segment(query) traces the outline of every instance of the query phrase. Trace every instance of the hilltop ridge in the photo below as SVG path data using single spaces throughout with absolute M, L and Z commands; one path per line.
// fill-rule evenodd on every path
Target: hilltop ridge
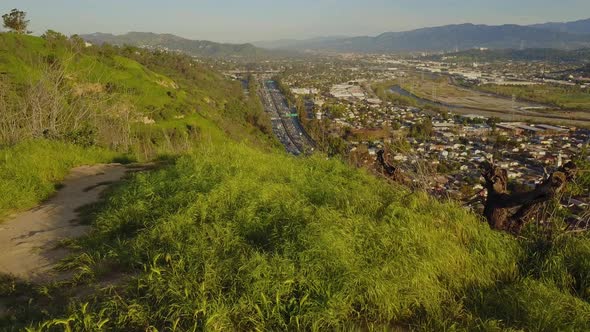
M 570 22 L 553 22 L 538 24 L 530 25 L 530 27 L 538 28 L 556 31 L 563 32 L 578 34 L 590 34 L 590 19 L 584 19 Z
M 145 48 L 156 49 L 163 49 L 173 51 L 180 51 L 192 56 L 217 57 L 248 57 L 271 56 L 273 52 L 256 47 L 248 43 L 239 44 L 221 43 L 203 40 L 194 40 L 188 39 L 171 34 L 159 34 L 148 32 L 130 32 L 122 35 L 116 35 L 105 33 L 97 33 L 81 35 L 82 38 L 93 44 L 101 44 L 106 43 L 119 46 L 128 45 Z
M 413 30 L 397 32 L 387 32 L 374 36 L 341 37 L 333 38 L 316 38 L 305 40 L 285 40 L 274 42 L 258 42 L 253 45 L 275 49 L 308 50 L 343 52 L 378 53 L 428 51 L 436 52 L 440 51 L 463 50 L 474 48 L 506 49 L 511 48 L 545 48 L 572 49 L 590 47 L 590 30 L 587 20 L 575 23 L 558 25 L 551 24 L 526 26 L 516 24 L 490 25 L 466 23 L 422 28 Z

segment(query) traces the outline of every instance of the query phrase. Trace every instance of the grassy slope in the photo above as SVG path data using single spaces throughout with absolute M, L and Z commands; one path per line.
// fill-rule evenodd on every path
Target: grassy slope
M 46 66 L 47 58 L 51 57 L 56 59 L 62 63 L 68 79 L 72 84 L 80 86 L 88 83 L 112 84 L 119 89 L 116 97 L 130 102 L 141 112 L 148 114 L 155 109 L 159 109 L 173 102 L 175 107 L 186 101 L 182 94 L 180 100 L 171 101 L 167 94 L 173 84 L 171 79 L 147 69 L 136 62 L 126 58 L 115 55 L 107 56 L 85 52 L 79 53 L 64 45 L 53 46 L 42 38 L 3 33 L 0 36 L 0 72 L 15 84 L 23 84 L 32 83 L 43 74 L 42 68 Z
M 76 53 L 68 43 L 52 43 L 38 37 L 0 33 L 0 77 L 8 82 L 13 94 L 17 95 L 24 85 L 35 83 L 44 72 L 48 58 L 53 58 L 63 65 L 68 84 L 83 89 L 94 84 L 100 87 L 97 91 L 109 99 L 109 106 L 118 105 L 132 108 L 137 116 L 146 116 L 157 120 L 152 126 L 139 123 L 131 124 L 135 142 L 129 151 L 109 152 L 99 149 L 82 149 L 71 144 L 43 141 L 29 141 L 13 147 L 0 147 L 0 187 L 0 218 L 12 212 L 30 208 L 53 193 L 55 184 L 60 181 L 70 168 L 78 165 L 112 161 L 129 152 L 134 159 L 144 160 L 190 150 L 194 146 L 206 142 L 221 143 L 231 139 L 267 146 L 270 140 L 253 126 L 244 120 L 243 109 L 258 107 L 253 100 L 242 96 L 240 84 L 226 80 L 220 75 L 205 68 L 194 68 L 190 77 L 184 76 L 177 71 L 164 66 L 153 65 L 151 69 L 135 60 L 101 49 L 85 49 Z
M 115 97 L 118 102 L 126 102 L 146 111 L 146 106 L 164 104 L 162 100 L 166 95 L 167 90 L 160 82 L 172 83 L 170 79 L 145 69 L 137 63 L 120 57 L 113 58 L 119 65 L 109 64 L 110 59 L 82 54 L 74 57 L 72 51 L 64 47 L 51 48 L 42 38 L 27 36 L 19 36 L 12 34 L 0 34 L 0 72 L 17 92 L 19 85 L 32 83 L 42 75 L 45 58 L 51 55 L 65 62 L 66 74 L 74 86 L 102 82 L 112 82 L 116 84 L 124 84 L 125 89 L 133 89 L 136 93 L 118 93 Z M 0 216 L 5 216 L 9 213 L 30 208 L 46 198 L 54 192 L 55 186 L 68 172 L 70 168 L 83 164 L 90 164 L 102 162 L 109 162 L 123 155 L 97 148 L 85 149 L 71 144 L 41 140 L 23 142 L 14 147 L 0 147 L 0 189 Z
M 281 154 L 264 152 L 239 144 L 226 144 L 223 149 L 216 145 L 206 146 L 177 160 L 175 165 L 156 172 L 138 175 L 129 183 L 117 189 L 94 221 L 96 232 L 79 243 L 83 251 L 69 265 L 78 268 L 80 280 L 91 282 L 123 274 L 134 276 L 119 289 L 107 288 L 86 306 L 79 302 L 64 312 L 48 312 L 49 318 L 62 315 L 71 320 L 49 320 L 38 326 L 42 329 L 70 327 L 75 330 L 102 328 L 127 331 L 162 330 L 297 330 L 368 329 L 386 330 L 401 327 L 430 330 L 460 330 L 464 329 L 589 330 L 590 308 L 587 280 L 590 269 L 588 240 L 569 240 L 544 249 L 532 241 L 529 249 L 510 236 L 489 230 L 487 225 L 454 204 L 439 203 L 421 194 L 395 187 L 340 162 L 316 157 L 297 159 Z
M 176 59 L 173 55 L 165 55 L 151 57 L 134 53 L 147 52 L 142 50 L 133 51 L 130 58 L 122 56 L 116 51 L 97 48 L 90 48 L 75 52 L 70 47 L 60 44 L 54 45 L 38 37 L 0 33 L 0 77 L 5 77 L 15 88 L 20 85 L 33 83 L 43 72 L 48 57 L 55 57 L 63 66 L 70 84 L 83 88 L 91 84 L 97 84 L 106 90 L 109 85 L 110 92 L 102 91 L 110 96 L 112 102 L 131 107 L 140 115 L 145 115 L 154 119 L 158 122 L 175 120 L 179 116 L 190 116 L 197 113 L 221 128 L 233 139 L 250 141 L 252 143 L 269 143 L 268 139 L 262 135 L 250 124 L 245 121 L 244 114 L 259 106 L 255 101 L 242 95 L 241 84 L 224 79 L 219 73 L 193 63 L 191 69 L 181 68 L 189 73 L 182 74 L 178 68 L 172 68 Z M 178 57 L 178 62 L 187 60 Z M 165 64 L 159 66 L 158 61 Z

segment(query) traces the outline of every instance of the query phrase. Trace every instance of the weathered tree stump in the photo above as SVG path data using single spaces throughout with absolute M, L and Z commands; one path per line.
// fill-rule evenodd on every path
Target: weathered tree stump
M 577 167 L 573 162 L 569 162 L 560 168 L 546 179 L 539 183 L 534 190 L 528 192 L 516 193 L 509 193 L 507 188 L 508 184 L 508 173 L 506 170 L 489 163 L 484 163 L 482 174 L 485 180 L 485 186 L 487 190 L 487 198 L 485 205 L 484 214 L 491 228 L 508 232 L 518 235 L 526 224 L 533 216 L 539 212 L 539 208 L 545 203 L 558 196 L 564 189 L 568 181 L 572 180 L 575 176 L 577 171 Z
M 384 150 L 379 150 L 377 153 L 377 161 L 386 175 L 393 180 L 400 183 L 404 183 L 407 181 L 402 173 L 401 169 L 390 164 L 385 160 L 384 154 L 385 154 Z

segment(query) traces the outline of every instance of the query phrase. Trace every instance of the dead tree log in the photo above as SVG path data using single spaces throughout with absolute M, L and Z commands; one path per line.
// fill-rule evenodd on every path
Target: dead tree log
M 487 199 L 485 203 L 484 214 L 491 228 L 498 230 L 506 231 L 517 235 L 521 232 L 523 228 L 539 210 L 543 203 L 547 202 L 559 195 L 565 187 L 568 181 L 572 180 L 575 176 L 577 171 L 577 167 L 573 162 L 569 162 L 560 168 L 536 186 L 534 190 L 528 192 L 516 193 L 509 193 L 507 188 L 508 186 L 508 174 L 506 170 L 488 163 L 484 164 L 482 174 L 485 180 L 485 186 L 487 190 Z
M 377 161 L 386 175 L 395 181 L 400 183 L 404 183 L 407 181 L 406 180 L 401 171 L 401 169 L 390 164 L 385 160 L 384 154 L 385 154 L 384 150 L 379 150 L 377 153 Z

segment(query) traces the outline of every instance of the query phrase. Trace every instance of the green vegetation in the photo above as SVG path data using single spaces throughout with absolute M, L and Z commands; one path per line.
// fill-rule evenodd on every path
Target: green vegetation
M 442 76 L 430 76 L 426 77 L 413 74 L 403 80 L 400 85 L 404 90 L 408 91 L 417 96 L 424 99 L 439 102 L 443 101 L 448 98 L 453 99 L 471 97 L 474 95 L 470 91 L 460 88 L 451 83 L 448 77 Z
M 423 140 L 427 140 L 431 138 L 434 133 L 432 121 L 430 118 L 425 118 L 425 119 L 412 125 L 410 128 L 409 136 L 418 139 Z
M 385 82 L 377 83 L 373 84 L 372 88 L 375 93 L 382 101 L 386 102 L 390 102 L 395 105 L 402 106 L 410 106 L 414 107 L 418 106 L 418 102 L 413 98 L 400 95 L 391 92 L 390 88 L 398 83 L 394 81 L 387 81 Z
M 574 195 L 590 195 L 590 146 L 584 146 L 580 152 L 577 157 L 579 157 L 575 161 L 581 171 L 581 172 L 576 179 L 575 183 L 571 184 L 569 190 Z
M 339 103 L 327 103 L 322 106 L 322 112 L 330 114 L 332 117 L 337 118 L 342 118 L 348 115 L 348 111 L 346 105 Z
M 13 9 L 11 12 L 2 16 L 3 20 L 3 26 L 13 32 L 20 34 L 28 33 L 27 29 L 29 22 L 26 18 L 26 13 L 17 9 Z
M 82 251 L 66 265 L 79 271 L 76 281 L 81 284 L 131 275 L 130 280 L 106 289 L 86 300 L 72 300 L 67 309 L 52 307 L 44 314 L 37 306 L 65 289 L 44 289 L 26 310 L 16 310 L 14 319 L 42 330 L 69 328 L 73 330 L 306 330 L 361 329 L 378 330 L 408 327 L 425 330 L 500 330 L 504 328 L 535 330 L 586 330 L 590 328 L 590 309 L 587 276 L 590 271 L 590 243 L 588 239 L 564 236 L 553 242 L 542 239 L 521 242 L 507 235 L 492 231 L 483 223 L 458 206 L 433 200 L 423 194 L 390 185 L 338 161 L 315 157 L 296 159 L 283 154 L 263 152 L 243 145 L 230 144 L 219 150 L 215 145 L 203 147 L 166 168 L 155 172 L 136 175 L 132 181 L 117 189 L 94 220 L 95 233 L 76 244 Z M 34 323 L 29 320 L 31 315 L 46 322 Z
M 85 148 L 71 144 L 46 140 L 23 142 L 12 147 L 0 149 L 0 218 L 5 217 L 8 213 L 33 207 L 39 202 L 49 197 L 55 191 L 55 184 L 65 176 L 71 168 L 81 165 L 109 162 L 124 159 L 119 154 L 98 148 Z
M 55 31 L 47 31 L 42 38 L 10 33 L 0 33 L 0 156 L 5 156 L 0 165 L 0 188 L 4 188 L 0 200 L 0 217 L 11 212 L 28 208 L 46 198 L 54 191 L 54 187 L 73 166 L 110 161 L 117 156 L 127 155 L 141 161 L 155 159 L 159 156 L 183 153 L 204 142 L 218 143 L 235 140 L 272 148 L 269 121 L 265 116 L 256 96 L 243 96 L 240 84 L 226 80 L 219 74 L 203 67 L 186 56 L 147 51 L 133 48 L 87 47 L 75 36 L 69 38 Z
M 590 93 L 575 86 L 558 86 L 545 84 L 543 85 L 519 86 L 484 85 L 479 87 L 481 90 L 505 96 L 510 96 L 515 95 L 518 99 L 552 105 L 566 109 L 572 109 L 587 110 L 590 106 Z
M 243 95 L 239 83 L 226 80 L 219 74 L 200 65 L 187 56 L 149 51 L 128 47 L 120 49 L 107 45 L 100 47 L 84 47 L 83 42 L 76 37 L 68 38 L 58 33 L 50 31 L 42 38 L 9 34 L 0 34 L 0 82 L 6 88 L 0 96 L 0 105 L 13 112 L 34 112 L 26 106 L 38 101 L 55 100 L 59 106 L 55 111 L 59 127 L 60 116 L 67 117 L 70 107 L 79 109 L 80 104 L 92 115 L 101 114 L 103 120 L 111 124 L 121 118 L 135 127 L 146 127 L 145 123 L 171 121 L 198 114 L 212 121 L 233 138 L 250 140 L 255 143 L 265 140 L 256 128 L 271 127 L 263 120 L 261 107 L 256 107 L 258 100 Z M 43 123 L 27 134 L 34 137 L 40 135 L 50 126 Z M 88 116 L 77 124 L 90 123 L 93 127 L 99 124 Z M 113 128 L 102 130 L 105 137 L 112 137 Z M 64 131 L 71 131 L 74 126 L 70 123 L 63 123 Z M 67 132 L 51 133 L 63 137 Z M 12 141 L 22 139 L 20 132 Z M 115 142 L 102 142 L 108 146 Z M 48 128 L 55 132 L 60 128 Z M 0 125 L 6 125 L 0 118 Z M 133 136 L 133 132 L 126 134 Z

